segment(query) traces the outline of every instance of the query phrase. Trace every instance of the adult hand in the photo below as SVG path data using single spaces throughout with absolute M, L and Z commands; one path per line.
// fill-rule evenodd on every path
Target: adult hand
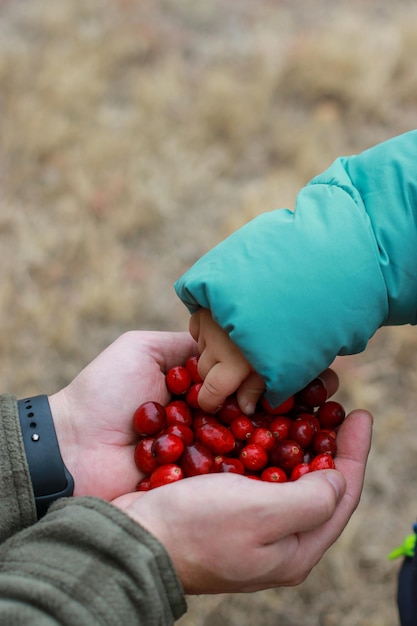
M 137 438 L 132 427 L 132 419 L 135 409 L 143 402 L 153 400 L 165 404 L 170 400 L 164 377 L 166 370 L 183 361 L 198 350 L 189 333 L 176 333 L 152 331 L 131 331 L 122 335 L 85 368 L 68 386 L 49 398 L 58 439 L 64 462 L 74 478 L 74 495 L 91 495 L 110 500 L 122 494 L 133 491 L 140 476 L 134 462 L 134 448 Z
M 340 535 L 359 502 L 371 438 L 372 416 L 364 411 L 358 410 L 351 413 L 340 428 L 338 440 L 337 470 L 314 471 L 293 482 L 275 484 L 251 480 L 243 476 L 232 474 L 207 475 L 190 478 L 143 493 L 129 494 L 116 499 L 113 504 L 123 510 L 160 540 L 170 555 L 187 594 L 249 592 L 281 586 L 296 585 L 303 581 L 325 552 Z

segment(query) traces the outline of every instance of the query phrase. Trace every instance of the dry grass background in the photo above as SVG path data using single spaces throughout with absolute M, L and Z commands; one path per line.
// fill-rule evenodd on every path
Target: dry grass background
M 74 0 L 65 3 L 52 0 L 0 0 L 0 303 L 0 373 L 2 389 L 20 395 L 57 390 L 122 331 L 132 328 L 186 329 L 189 316 L 173 294 L 172 283 L 201 254 L 257 213 L 281 206 L 292 206 L 298 188 L 341 154 L 351 154 L 417 125 L 417 9 L 411 1 L 239 0 L 232 2 L 217 0 Z M 343 535 L 301 587 L 241 595 L 192 598 L 181 626 L 396 626 L 395 600 L 397 563 L 388 563 L 385 555 L 408 533 L 417 514 L 416 465 L 417 333 L 411 327 L 379 331 L 364 354 L 339 360 L 335 366 L 341 377 L 340 398 L 348 409 L 361 406 L 375 413 L 374 440 L 362 502 Z

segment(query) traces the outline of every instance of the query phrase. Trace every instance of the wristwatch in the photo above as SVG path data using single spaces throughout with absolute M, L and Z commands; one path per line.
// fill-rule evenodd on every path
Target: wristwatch
M 51 503 L 62 497 L 73 496 L 74 482 L 71 475 L 65 466 L 61 455 L 47 395 L 32 396 L 18 401 L 18 412 L 25 450 L 34 492 L 38 519 L 44 515 Z

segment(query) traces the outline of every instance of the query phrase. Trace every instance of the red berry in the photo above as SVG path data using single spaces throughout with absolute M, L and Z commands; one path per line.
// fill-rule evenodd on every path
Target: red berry
M 242 450 L 239 457 L 245 468 L 251 471 L 259 471 L 265 468 L 268 462 L 268 455 L 266 451 L 260 446 L 256 444 L 247 444 Z
M 214 463 L 213 455 L 203 446 L 197 442 L 185 447 L 181 460 L 181 466 L 186 477 L 194 476 L 202 474 L 207 474 L 212 471 Z
M 196 437 L 197 441 L 214 454 L 226 454 L 232 451 L 235 446 L 235 439 L 231 431 L 227 427 L 222 424 L 206 423 L 196 430 Z
M 315 433 L 313 438 L 312 445 L 313 450 L 317 454 L 327 453 L 335 457 L 337 450 L 337 446 L 336 439 L 332 431 L 324 430 L 320 430 Z
M 259 427 L 254 429 L 254 431 L 250 438 L 250 443 L 259 445 L 266 450 L 270 450 L 274 447 L 275 443 L 275 438 L 271 431 L 264 427 Z
M 298 419 L 291 423 L 288 437 L 301 445 L 305 449 L 309 447 L 312 441 L 315 432 L 313 427 L 309 420 L 302 419 L 298 418 Z
M 258 412 L 259 413 L 256 413 L 250 417 L 252 423 L 255 428 L 269 428 L 269 423 L 271 420 L 271 416 L 267 416 L 266 414 Z
M 214 472 L 218 472 L 220 467 L 222 463 L 227 457 L 224 455 L 216 455 L 215 457 L 214 455 L 213 462 L 212 471 Z
M 186 393 L 191 385 L 192 382 L 190 372 L 183 366 L 179 365 L 171 368 L 167 371 L 165 378 L 166 384 L 168 389 L 172 394 L 177 395 L 182 395 Z
M 188 426 L 191 426 L 193 418 L 192 416 L 192 412 L 188 404 L 183 400 L 176 399 L 178 400 L 173 400 L 167 404 L 165 408 L 166 412 L 166 422 L 168 425 L 176 423 L 182 423 Z
M 294 396 L 290 396 L 289 398 L 279 405 L 277 407 L 273 408 L 265 396 L 262 396 L 260 400 L 261 407 L 265 410 L 264 411 L 270 415 L 284 415 L 288 413 L 293 407 L 295 399 Z
M 322 428 L 335 428 L 343 422 L 345 418 L 345 411 L 342 405 L 335 401 L 327 401 L 318 409 L 317 413 L 317 417 L 320 423 Z
M 139 406 L 136 410 L 133 416 L 133 427 L 137 434 L 143 436 L 154 435 L 163 429 L 166 423 L 166 414 L 165 407 L 158 402 L 148 401 Z
M 239 440 L 245 440 L 249 438 L 253 432 L 254 432 L 255 428 L 251 421 L 246 415 L 240 415 L 235 417 L 231 423 L 230 428 L 235 438 Z
M 311 471 L 314 471 L 326 469 L 335 469 L 335 463 L 333 457 L 327 453 L 323 453 L 325 454 L 320 454 L 313 458 L 310 463 L 310 467 Z
M 306 405 L 309 407 L 316 407 L 322 405 L 327 399 L 328 393 L 323 381 L 319 378 L 315 378 L 296 394 L 296 401 Z
M 174 464 L 165 464 L 167 465 L 162 465 L 156 468 L 150 477 L 150 487 L 151 489 L 175 482 L 183 478 L 184 477 L 182 469 L 178 465 Z
M 186 393 L 186 401 L 191 408 L 195 409 L 199 409 L 198 396 L 200 390 L 203 384 L 204 383 L 193 383 L 189 388 L 187 392 Z
M 248 444 L 250 440 L 248 439 L 244 440 L 240 440 L 236 439 L 235 441 L 235 445 L 234 449 L 230 452 L 229 456 L 237 458 L 239 458 L 240 454 L 244 447 Z
M 297 398 L 295 395 L 295 400 L 294 405 L 291 411 L 291 415 L 296 417 L 301 413 L 308 413 L 308 412 L 313 410 L 313 408 L 297 400 Z
M 158 463 L 156 459 L 152 453 L 152 446 L 155 438 L 143 438 L 136 444 L 134 452 L 134 459 L 137 467 L 141 471 L 148 475 L 157 467 Z
M 185 366 L 189 373 L 191 377 L 191 379 L 193 383 L 202 382 L 202 379 L 198 371 L 198 365 L 199 357 L 197 356 L 190 356 L 185 362 Z
M 278 467 L 271 466 L 264 469 L 261 474 L 261 480 L 269 482 L 287 482 L 287 476 L 284 470 Z
M 164 432 L 166 433 L 158 435 L 154 440 L 152 447 L 152 453 L 159 465 L 168 464 L 178 461 L 184 450 L 184 442 L 176 435 Z
M 223 473 L 234 473 L 242 475 L 246 472 L 243 464 L 240 460 L 236 458 L 226 457 L 219 457 L 221 458 L 220 462 L 216 464 L 217 471 Z
M 194 418 L 192 426 L 193 430 L 195 431 L 205 424 L 214 424 L 216 425 L 220 423 L 218 419 L 214 416 L 210 414 L 202 413 L 194 417 Z
M 194 433 L 192 429 L 184 424 L 179 423 L 175 423 L 170 425 L 166 428 L 165 432 L 175 435 L 184 441 L 184 445 L 190 445 L 194 440 Z
M 221 421 L 226 425 L 230 425 L 235 417 L 241 416 L 242 412 L 240 408 L 235 395 L 230 395 L 232 396 L 227 397 L 220 409 L 216 414 Z
M 270 464 L 276 466 L 280 467 L 287 472 L 289 472 L 297 465 L 303 461 L 304 453 L 302 447 L 296 442 L 289 439 L 281 440 L 277 439 L 275 446 L 270 452 Z
M 300 419 L 308 421 L 312 426 L 314 431 L 316 432 L 316 431 L 320 430 L 321 426 L 319 421 L 318 420 L 316 416 L 311 413 L 305 412 L 303 412 L 297 415 L 296 420 Z
M 290 428 L 293 421 L 288 417 L 284 416 L 278 416 L 271 420 L 268 426 L 270 431 L 271 431 L 276 439 L 288 439 L 289 435 Z
M 151 488 L 150 482 L 150 478 L 148 477 L 144 477 L 143 479 L 139 481 L 136 487 L 136 491 L 149 491 Z
M 292 470 L 290 476 L 290 481 L 294 481 L 299 479 L 302 476 L 311 471 L 310 463 L 304 462 L 295 466 Z

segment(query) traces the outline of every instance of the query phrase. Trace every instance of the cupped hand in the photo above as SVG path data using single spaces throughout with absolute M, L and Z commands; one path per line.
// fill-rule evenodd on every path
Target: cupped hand
M 110 500 L 122 494 L 133 491 L 140 477 L 134 462 L 134 448 L 137 438 L 132 427 L 133 413 L 142 402 L 153 400 L 166 404 L 170 398 L 165 383 L 165 373 L 169 368 L 182 362 L 189 356 L 197 352 L 197 347 L 191 336 L 187 332 L 131 331 L 122 335 L 98 356 L 66 387 L 49 398 L 60 448 L 64 462 L 74 478 L 74 495 L 92 495 Z
M 185 592 L 189 594 L 238 592 L 247 592 L 282 586 L 295 585 L 302 582 L 328 549 L 340 535 L 359 503 L 371 439 L 372 417 L 367 411 L 355 410 L 347 417 L 338 434 L 337 470 L 314 471 L 293 482 L 275 484 L 253 480 L 234 474 L 216 474 L 190 478 L 146 492 L 128 494 L 114 500 L 114 504 L 147 529 L 165 546 L 181 579 Z

